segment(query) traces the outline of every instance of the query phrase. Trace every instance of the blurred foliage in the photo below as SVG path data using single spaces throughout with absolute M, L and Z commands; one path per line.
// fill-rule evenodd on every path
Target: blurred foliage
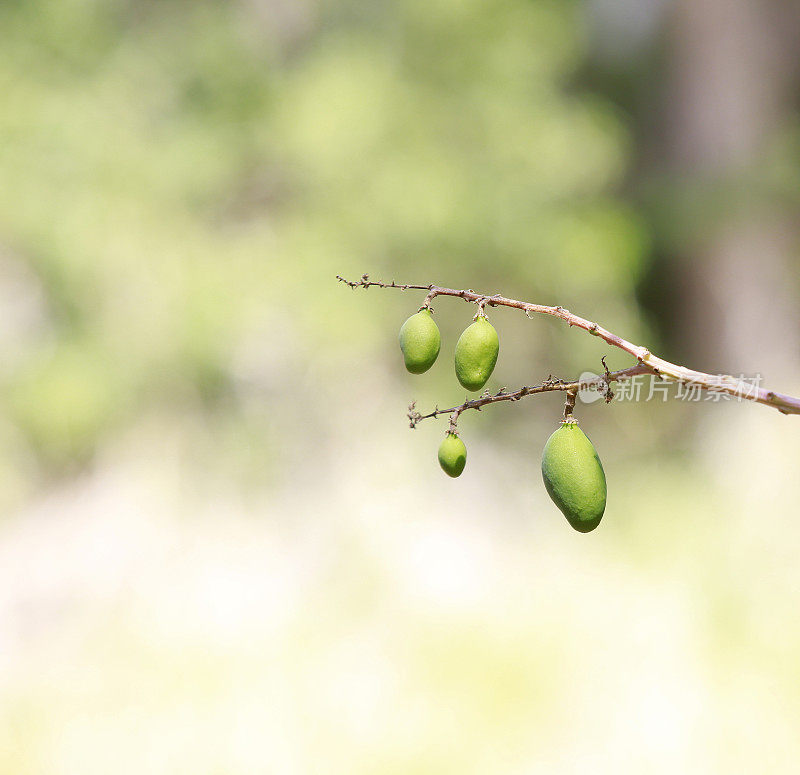
M 259 392 L 268 392 L 275 322 L 291 311 L 293 336 L 326 348 L 375 336 L 362 325 L 368 310 L 327 316 L 324 327 L 315 320 L 315 307 L 342 290 L 331 282 L 336 272 L 455 283 L 577 305 L 637 333 L 633 289 L 643 267 L 645 236 L 636 215 L 613 193 L 625 172 L 628 143 L 625 127 L 609 104 L 569 86 L 585 47 L 577 5 L 563 0 L 505 0 L 499 3 L 406 0 L 390 4 L 332 3 L 112 2 L 97 0 L 37 0 L 0 4 L 0 81 L 5 107 L 0 118 L 0 271 L 18 279 L 19 314 L 6 313 L 19 351 L 2 376 L 2 402 L 19 434 L 7 435 L 6 464 L 20 457 L 24 443 L 50 471 L 89 461 L 99 441 L 143 413 L 196 405 L 219 423 L 246 423 L 269 440 L 271 423 L 262 415 L 250 415 L 238 381 L 242 351 L 263 335 Z M 401 300 L 388 301 L 387 321 Z M 554 358 L 553 368 L 574 368 Z
M 539 453 L 564 400 L 554 395 L 463 417 L 470 462 L 457 483 L 440 474 L 435 457 L 443 425 L 427 421 L 411 435 L 402 417 L 405 400 L 416 396 L 422 408 L 464 399 L 452 373 L 452 348 L 474 309 L 454 300 L 436 302 L 443 354 L 423 380 L 404 373 L 395 336 L 423 294 L 373 291 L 351 295 L 334 274 L 470 287 L 569 307 L 631 339 L 658 347 L 635 298 L 653 250 L 697 235 L 693 220 L 715 217 L 708 190 L 660 181 L 647 227 L 627 196 L 637 130 L 610 78 L 591 66 L 585 4 L 574 0 L 217 0 L 0 0 L 0 510 L 11 515 L 0 526 L 0 772 L 14 775 L 227 773 L 367 773 L 792 772 L 800 755 L 800 630 L 793 626 L 800 589 L 796 437 L 785 431 L 792 420 L 758 407 L 689 402 L 676 411 L 658 401 L 580 407 L 609 476 L 609 511 L 592 537 L 573 534 L 540 485 Z M 490 309 L 503 344 L 490 389 L 600 368 L 601 342 L 549 319 Z M 750 175 L 786 199 L 797 195 L 798 128 L 788 126 L 760 169 L 741 171 L 741 201 L 723 203 L 721 215 L 749 206 Z M 654 79 L 642 69 L 636 94 L 652 101 Z M 657 278 L 652 294 L 672 303 Z M 613 351 L 611 369 L 630 362 Z M 617 52 L 617 23 L 607 43 Z

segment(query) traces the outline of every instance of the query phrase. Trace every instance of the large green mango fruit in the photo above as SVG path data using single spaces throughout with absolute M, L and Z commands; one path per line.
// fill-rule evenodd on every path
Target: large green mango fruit
M 477 320 L 464 330 L 456 344 L 455 353 L 455 369 L 456 375 L 461 385 L 468 390 L 473 391 L 479 390 L 484 386 L 491 375 L 495 366 L 499 351 L 499 339 L 496 330 L 482 314 Z
M 605 509 L 607 493 L 606 480 L 602 465 L 591 442 L 575 421 L 565 421 L 550 437 L 544 447 L 542 458 L 542 474 L 547 492 L 575 530 L 585 533 L 595 529 L 600 522 Z
M 438 459 L 441 467 L 449 476 L 454 478 L 459 476 L 464 469 L 466 462 L 466 449 L 465 445 L 458 435 L 452 433 L 448 433 L 438 449 Z
M 430 310 L 426 308 L 409 317 L 400 328 L 399 341 L 407 370 L 414 374 L 421 374 L 428 370 L 434 363 L 439 353 L 441 344 L 441 336 L 438 327 L 432 318 Z

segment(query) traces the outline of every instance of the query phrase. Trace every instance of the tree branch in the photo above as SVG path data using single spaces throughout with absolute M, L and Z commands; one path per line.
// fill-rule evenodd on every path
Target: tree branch
M 548 392 L 561 391 L 567 393 L 567 406 L 574 407 L 574 397 L 580 389 L 598 389 L 608 403 L 613 397 L 609 384 L 639 375 L 655 373 L 651 368 L 643 364 L 639 364 L 630 368 L 582 380 L 565 381 L 551 376 L 539 385 L 533 386 L 525 386 L 513 392 L 507 392 L 503 388 L 495 394 L 487 392 L 478 398 L 469 400 L 460 405 L 446 409 L 437 408 L 424 416 L 415 410 L 415 402 L 410 405 L 408 416 L 411 428 L 415 428 L 423 420 L 449 414 L 451 430 L 455 430 L 459 416 L 466 410 L 481 410 L 484 406 L 504 401 L 517 401 L 524 397 Z M 571 410 L 565 409 L 565 416 L 571 415 Z
M 637 373 L 652 373 L 670 381 L 695 385 L 704 390 L 719 392 L 772 407 L 784 414 L 800 414 L 800 398 L 774 392 L 728 375 L 713 375 L 679 366 L 652 354 L 647 348 L 633 344 L 593 322 L 574 314 L 560 306 L 548 306 L 510 299 L 499 294 L 488 295 L 468 290 L 459 290 L 433 285 L 422 285 L 387 283 L 372 280 L 365 274 L 357 281 L 349 281 L 337 274 L 337 279 L 354 289 L 360 287 L 365 289 L 371 287 L 425 290 L 427 294 L 420 309 L 429 308 L 433 299 L 441 295 L 460 298 L 469 303 L 476 303 L 481 310 L 486 306 L 494 307 L 501 306 L 523 310 L 529 318 L 532 313 L 548 315 L 561 319 L 571 327 L 578 327 L 633 356 L 646 370 Z M 565 388 L 551 387 L 543 389 L 547 382 L 533 388 L 521 388 L 525 395 Z M 466 406 L 484 400 L 484 397 L 464 403 L 465 408 L 479 408 L 494 401 L 487 401 L 479 406 Z M 521 391 L 516 391 L 505 398 L 491 397 L 496 400 L 517 400 L 510 397 Z M 442 410 L 437 413 L 456 412 L 457 406 L 450 410 Z M 421 417 L 437 416 L 434 414 Z

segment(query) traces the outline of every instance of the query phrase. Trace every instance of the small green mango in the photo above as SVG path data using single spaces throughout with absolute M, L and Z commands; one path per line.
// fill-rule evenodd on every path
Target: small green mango
M 463 471 L 466 463 L 466 456 L 467 454 L 465 445 L 458 435 L 452 433 L 448 433 L 438 449 L 438 459 L 441 467 L 448 476 L 455 478 L 459 476 Z
M 499 351 L 499 338 L 495 329 L 487 319 L 481 315 L 478 319 L 465 329 L 458 340 L 455 350 L 455 369 L 456 375 L 461 385 L 468 390 L 475 391 L 480 390 L 485 385 L 492 373 L 496 363 Z
M 437 325 L 433 320 L 430 310 L 426 308 L 409 317 L 400 328 L 399 341 L 407 370 L 414 374 L 421 374 L 428 370 L 434 363 L 439 353 L 441 344 L 441 336 Z
M 550 497 L 566 517 L 572 527 L 579 532 L 589 532 L 596 528 L 600 522 L 606 505 L 607 489 L 604 471 L 594 446 L 575 421 L 565 421 L 550 437 L 544 447 L 541 466 L 545 486 Z

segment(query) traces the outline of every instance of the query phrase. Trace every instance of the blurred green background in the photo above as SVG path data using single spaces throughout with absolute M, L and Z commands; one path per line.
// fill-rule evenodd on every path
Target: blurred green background
M 0 13 L 0 772 L 18 775 L 478 774 L 792 772 L 800 758 L 800 546 L 797 418 L 734 401 L 593 403 L 575 411 L 604 461 L 610 496 L 603 524 L 589 536 L 574 534 L 543 491 L 539 469 L 540 448 L 560 417 L 562 397 L 548 394 L 462 417 L 470 461 L 460 480 L 447 480 L 435 460 L 445 420 L 408 430 L 404 412 L 411 398 L 423 410 L 464 400 L 450 365 L 455 341 L 475 310 L 457 300 L 436 300 L 443 355 L 423 378 L 405 373 L 395 336 L 424 293 L 346 289 L 333 276 L 443 284 L 567 307 L 680 364 L 755 377 L 776 390 L 800 395 L 800 65 L 800 8 L 767 0 L 397 0 L 392 3 L 314 0 L 4 0 Z M 625 355 L 553 320 L 494 310 L 502 350 L 490 389 L 541 381 L 630 364 Z

